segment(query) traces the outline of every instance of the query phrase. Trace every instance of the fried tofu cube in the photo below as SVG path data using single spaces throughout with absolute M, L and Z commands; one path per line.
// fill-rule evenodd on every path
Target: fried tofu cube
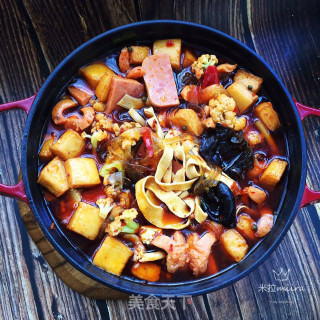
M 81 235 L 90 240 L 95 240 L 97 237 L 104 221 L 104 220 L 99 213 L 99 209 L 95 207 L 84 202 L 80 202 L 77 208 L 73 214 L 67 227 L 68 229 L 77 233 Z
M 201 135 L 202 134 L 204 129 L 200 120 L 197 114 L 194 110 L 190 109 L 180 109 L 175 113 L 171 113 L 170 120 L 173 125 L 181 129 L 197 136 Z
M 252 240 L 258 239 L 257 238 L 255 234 L 255 231 L 253 231 L 252 226 L 255 225 L 255 221 L 249 216 L 245 214 L 241 214 L 238 218 L 236 226 L 236 230 L 245 238 Z
M 237 82 L 234 82 L 226 89 L 228 93 L 235 101 L 239 111 L 241 114 L 245 112 L 252 104 L 258 100 L 258 96 L 254 93 L 246 88 L 244 85 Z
M 242 84 L 247 88 L 250 86 L 252 87 L 252 91 L 256 94 L 259 90 L 263 82 L 263 79 L 248 72 L 244 70 L 241 69 L 237 71 L 234 77 L 234 82 L 236 82 Z
M 48 139 L 46 139 L 42 145 L 41 149 L 39 153 L 39 157 L 43 160 L 45 161 L 50 160 L 54 157 L 54 153 L 52 152 L 51 148 L 53 144 L 55 139 L 55 135 L 51 135 Z
M 79 188 L 86 187 L 88 188 L 97 185 L 101 183 L 96 163 L 94 159 L 88 158 L 75 158 L 69 159 L 65 162 L 65 168 L 69 185 L 72 188 Z
M 58 157 L 56 157 L 48 163 L 41 171 L 37 182 L 57 197 L 58 197 L 65 193 L 69 188 L 65 169 L 63 161 Z
M 278 159 L 276 158 L 271 161 L 268 166 L 263 173 L 260 178 L 260 182 L 263 184 L 273 188 L 274 187 L 275 187 L 280 180 L 287 166 L 287 162 L 284 160 Z
M 131 46 L 132 51 L 131 51 L 129 55 L 131 65 L 132 64 L 142 64 L 143 60 L 150 55 L 150 48 L 146 46 Z
M 255 107 L 254 112 L 255 114 L 270 131 L 274 131 L 275 130 L 281 126 L 280 121 L 278 115 L 274 109 L 271 102 L 264 102 Z
M 241 261 L 245 256 L 248 250 L 248 246 L 244 238 L 234 229 L 228 229 L 227 231 L 223 233 L 220 239 L 222 245 L 225 251 L 237 262 Z
M 154 55 L 164 53 L 168 54 L 169 56 L 172 68 L 176 70 L 180 70 L 181 50 L 181 39 L 168 39 L 166 40 L 158 40 L 153 43 L 153 53 Z
M 107 271 L 116 275 L 121 275 L 124 268 L 129 259 L 133 254 L 133 253 L 125 244 L 118 240 L 110 236 L 106 236 L 103 242 L 100 247 L 96 252 L 93 259 L 93 264 Z
M 106 102 L 107 100 L 111 85 L 111 80 L 113 76 L 112 74 L 108 73 L 107 73 L 103 75 L 98 84 L 95 93 L 101 103 L 102 102 Z
M 92 89 L 96 89 L 103 75 L 107 73 L 112 75 L 116 75 L 115 74 L 107 65 L 102 62 L 96 62 L 80 69 L 79 74 L 83 77 L 90 87 Z
M 186 68 L 192 65 L 193 62 L 197 60 L 197 57 L 188 49 L 186 49 L 184 53 L 183 62 L 182 64 L 183 68 Z
M 84 152 L 85 148 L 85 142 L 83 138 L 76 132 L 73 130 L 68 130 L 52 145 L 51 150 L 54 154 L 65 160 L 78 157 L 79 156 Z

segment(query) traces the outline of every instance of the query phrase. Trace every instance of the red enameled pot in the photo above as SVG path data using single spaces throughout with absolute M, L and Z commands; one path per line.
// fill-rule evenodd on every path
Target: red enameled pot
M 295 101 L 288 92 L 277 75 L 272 70 L 257 54 L 235 39 L 218 31 L 205 26 L 179 21 L 147 21 L 123 26 L 109 31 L 94 38 L 81 46 L 64 59 L 48 78 L 36 95 L 24 100 L 0 105 L 0 111 L 16 108 L 21 108 L 28 114 L 22 146 L 22 179 L 16 186 L 7 186 L 0 183 L 0 194 L 21 200 L 29 205 L 46 237 L 60 254 L 76 268 L 88 276 L 115 289 L 131 293 L 146 295 L 171 295 L 175 296 L 188 295 L 198 295 L 219 289 L 238 280 L 250 272 L 266 259 L 279 243 L 289 228 L 296 214 L 300 208 L 320 199 L 320 192 L 313 191 L 305 185 L 306 177 L 306 154 L 305 137 L 302 124 L 302 120 L 309 115 L 320 115 L 320 111 L 303 105 Z M 176 283 L 146 283 L 142 281 L 122 276 L 118 277 L 106 272 L 95 266 L 69 242 L 58 227 L 51 231 L 50 227 L 55 218 L 51 214 L 46 205 L 41 187 L 37 184 L 38 170 L 38 152 L 42 139 L 44 124 L 48 118 L 59 94 L 63 91 L 68 82 L 81 66 L 86 64 L 100 56 L 106 56 L 110 51 L 130 45 L 138 41 L 151 41 L 164 38 L 181 38 L 194 47 L 229 58 L 264 79 L 264 88 L 276 108 L 286 135 L 287 147 L 287 154 L 290 164 L 286 174 L 285 189 L 278 210 L 278 215 L 274 228 L 242 261 L 224 270 L 219 274 L 204 278 Z

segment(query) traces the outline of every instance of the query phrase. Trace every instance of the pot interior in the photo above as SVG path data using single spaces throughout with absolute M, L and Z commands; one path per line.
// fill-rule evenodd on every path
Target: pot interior
M 212 29 L 198 25 L 174 21 L 152 21 L 125 26 L 112 30 L 93 39 L 80 47 L 71 54 L 57 67 L 44 84 L 38 93 L 27 121 L 23 146 L 23 157 L 22 162 L 23 178 L 30 206 L 47 238 L 62 255 L 79 270 L 92 278 L 116 289 L 132 293 L 163 295 L 195 295 L 215 290 L 239 279 L 249 272 L 265 259 L 270 252 L 275 248 L 290 226 L 299 207 L 302 195 L 306 173 L 306 160 L 304 134 L 298 114 L 288 93 L 279 79 L 263 61 L 249 49 L 232 38 Z M 69 80 L 75 75 L 80 67 L 101 56 L 106 56 L 109 51 L 141 41 L 151 41 L 166 38 L 181 38 L 192 46 L 228 58 L 264 79 L 263 87 L 268 96 L 277 109 L 287 140 L 287 152 L 290 163 L 283 186 L 286 190 L 283 195 L 279 206 L 276 224 L 270 233 L 239 263 L 225 270 L 218 275 L 191 281 L 178 283 L 155 283 L 146 285 L 141 281 L 112 275 L 95 266 L 80 252 L 67 239 L 58 228 L 50 229 L 53 219 L 46 206 L 41 188 L 37 183 L 38 171 L 38 150 L 40 145 L 45 124 L 58 97 L 64 89 Z

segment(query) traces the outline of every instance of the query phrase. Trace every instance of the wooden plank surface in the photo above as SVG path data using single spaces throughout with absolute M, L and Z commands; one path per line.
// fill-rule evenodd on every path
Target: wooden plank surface
M 25 98 L 36 92 L 50 72 L 64 57 L 78 46 L 96 35 L 117 26 L 141 20 L 162 19 L 176 19 L 201 23 L 218 29 L 235 37 L 257 51 L 274 69 L 297 100 L 311 106 L 320 106 L 320 5 L 318 0 L 302 1 L 274 0 L 156 1 L 144 0 L 124 1 L 26 0 L 7 1 L 0 0 L 0 103 Z M 196 297 L 187 303 L 181 299 L 175 302 L 175 309 L 149 310 L 130 309 L 127 301 L 106 301 L 89 299 L 74 292 L 58 279 L 30 239 L 20 218 L 16 202 L 0 196 L 0 298 L 0 319 L 202 319 L 317 319 L 320 312 L 320 250 L 320 205 L 309 207 L 300 211 L 287 235 L 269 259 L 248 276 L 233 285 L 202 297 Z M 17 180 L 21 150 L 21 138 L 26 117 L 23 112 L 15 110 L 0 114 L 0 181 L 11 184 Z M 311 117 L 304 122 L 307 136 L 308 162 L 308 182 L 312 187 L 320 189 L 319 158 L 320 127 L 318 118 Z M 289 279 L 294 288 L 301 287 L 304 291 L 280 292 L 268 292 L 268 288 L 261 291 L 261 285 L 277 284 L 272 270 L 279 272 L 282 267 L 286 271 L 290 270 Z

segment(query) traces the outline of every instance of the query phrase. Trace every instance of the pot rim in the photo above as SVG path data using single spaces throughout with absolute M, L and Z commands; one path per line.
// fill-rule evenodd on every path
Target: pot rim
M 164 296 L 175 295 L 175 288 L 182 289 L 183 293 L 177 296 L 190 295 L 194 296 L 211 292 L 222 288 L 239 280 L 251 272 L 266 260 L 279 244 L 287 232 L 297 214 L 302 197 L 307 173 L 306 165 L 303 165 L 301 169 L 301 178 L 294 205 L 291 213 L 281 231 L 279 235 L 268 248 L 263 255 L 243 271 L 221 284 L 214 285 L 214 289 L 210 287 L 194 289 L 192 285 L 210 281 L 215 275 L 199 279 L 186 282 L 164 283 L 149 283 L 145 285 L 140 281 L 129 279 L 131 278 L 114 276 L 118 279 L 113 284 L 99 277 L 74 260 L 57 242 L 42 221 L 35 205 L 29 183 L 27 169 L 27 161 L 28 138 L 31 127 L 32 120 L 36 113 L 36 107 L 46 87 L 55 77 L 58 72 L 65 67 L 65 64 L 85 48 L 102 38 L 115 34 L 122 31 L 129 30 L 137 26 L 145 26 L 157 24 L 161 25 L 166 24 L 189 26 L 205 30 L 228 40 L 236 44 L 259 60 L 259 63 L 269 70 L 274 78 L 275 78 L 291 104 L 298 128 L 302 151 L 301 160 L 302 164 L 306 164 L 306 145 L 303 127 L 297 110 L 291 96 L 279 77 L 265 61 L 251 49 L 236 39 L 220 31 L 204 25 L 189 22 L 174 20 L 151 20 L 132 23 L 109 30 L 95 37 L 81 45 L 62 60 L 49 76 L 41 87 L 36 96 L 26 122 L 22 147 L 22 157 L 21 162 L 23 182 L 30 208 L 36 217 L 43 233 L 55 249 L 75 268 L 90 278 L 114 289 L 123 291 L 129 294 L 137 294 L 145 296 Z M 230 267 L 221 272 L 218 276 L 228 271 Z M 189 289 L 183 291 L 183 287 Z M 250 254 L 256 247 L 251 249 Z M 128 283 L 128 285 L 122 284 Z

